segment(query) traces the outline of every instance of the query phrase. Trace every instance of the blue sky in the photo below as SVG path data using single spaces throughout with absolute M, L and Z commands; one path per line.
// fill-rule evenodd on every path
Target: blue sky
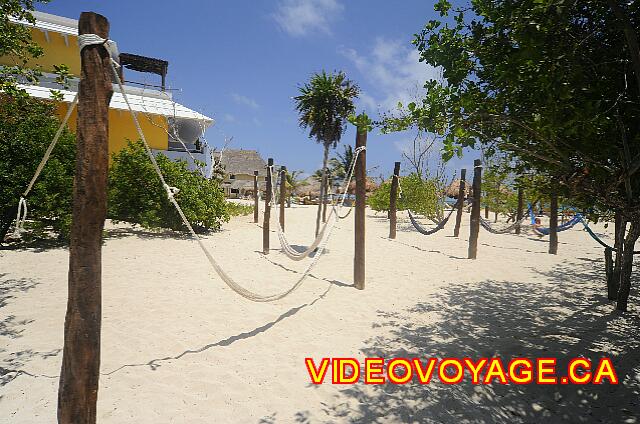
M 313 72 L 321 70 L 342 70 L 362 88 L 362 95 L 357 101 L 358 111 L 365 110 L 372 117 L 395 106 L 398 101 L 412 99 L 427 79 L 439 75 L 436 70 L 418 60 L 418 56 L 410 41 L 428 20 L 436 17 L 432 1 L 405 0 L 401 2 L 353 0 L 194 1 L 142 0 L 131 1 L 53 0 L 50 4 L 37 6 L 38 10 L 77 19 L 81 11 L 95 11 L 107 17 L 111 25 L 111 38 L 117 41 L 120 51 L 169 60 L 168 86 L 181 90 L 174 95 L 176 100 L 215 119 L 217 124 L 206 132 L 209 145 L 222 147 L 225 137 L 233 137 L 232 148 L 258 149 L 264 158 L 274 157 L 276 162 L 310 173 L 321 166 L 322 150 L 298 125 L 292 98 L 297 92 L 297 86 L 307 80 Z M 374 176 L 391 173 L 394 161 L 401 160 L 401 150 L 412 143 L 415 133 L 382 135 L 375 129 L 368 138 L 368 166 Z M 454 159 L 447 165 L 452 171 L 473 162 L 474 157 L 466 156 L 461 160 Z M 154 75 L 136 74 L 135 79 L 141 82 L 158 83 Z M 354 144 L 355 132 L 351 127 L 342 138 L 343 143 Z

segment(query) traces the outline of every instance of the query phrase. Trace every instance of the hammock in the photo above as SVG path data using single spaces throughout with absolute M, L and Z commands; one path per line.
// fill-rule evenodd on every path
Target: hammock
M 480 218 L 480 223 L 483 228 L 487 231 L 494 234 L 505 234 L 510 232 L 515 229 L 522 224 L 527 217 L 523 216 L 521 219 L 508 226 L 501 229 L 494 229 L 489 221 L 481 217 Z
M 582 215 L 578 213 L 572 219 L 561 225 L 557 226 L 557 232 L 565 231 L 571 228 L 582 221 Z M 540 235 L 545 236 L 550 234 L 550 228 L 546 227 L 541 227 L 534 223 L 533 230 Z
M 581 222 L 583 225 L 586 232 L 597 242 L 606 249 L 610 250 L 614 252 L 618 252 L 616 248 L 609 245 L 602 240 L 588 225 L 585 219 L 581 217 Z M 633 251 L 633 255 L 640 254 L 640 251 Z
M 453 212 L 457 210 L 457 208 L 453 208 L 445 218 L 432 229 L 430 230 L 425 229 L 414 217 L 410 210 L 408 210 L 409 217 L 415 229 L 420 233 L 427 236 L 434 234 L 439 231 L 443 229 L 451 216 Z

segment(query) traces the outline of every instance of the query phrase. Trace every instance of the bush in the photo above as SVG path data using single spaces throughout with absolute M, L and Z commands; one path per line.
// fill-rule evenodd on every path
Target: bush
M 245 216 L 253 213 L 253 206 L 231 202 L 227 202 L 227 209 L 230 216 Z
M 0 227 L 15 220 L 15 210 L 21 195 L 27 187 L 35 171 L 60 124 L 55 114 L 55 105 L 51 102 L 25 97 L 16 98 L 4 95 L 0 99 L 0 176 L 0 209 L 7 218 L 5 222 L 0 222 Z M 75 135 L 65 128 L 48 162 L 28 197 L 29 220 L 35 220 L 35 226 L 41 228 L 49 226 L 62 237 L 68 236 L 71 221 L 73 178 L 75 170 Z
M 166 193 L 148 157 L 141 141 L 131 142 L 121 151 L 113 155 L 109 176 L 109 193 L 108 214 L 109 218 L 139 224 L 146 228 L 168 228 L 176 230 L 186 230 L 179 215 L 167 197 Z M 175 196 L 185 215 L 196 231 L 215 230 L 220 229 L 222 222 L 229 221 L 229 211 L 222 192 L 216 181 L 203 178 L 200 173 L 188 169 L 187 161 L 174 161 L 160 153 L 156 159 L 168 185 L 181 190 Z
M 402 196 L 398 198 L 397 207 L 398 210 L 410 210 L 415 213 L 421 214 L 427 216 L 435 216 L 442 212 L 442 207 L 439 203 L 435 182 L 431 180 L 422 180 L 417 174 L 413 173 L 405 177 L 400 177 L 400 183 L 402 190 Z M 391 180 L 387 180 L 372 193 L 368 200 L 370 207 L 376 211 L 388 211 L 390 207 L 390 196 Z

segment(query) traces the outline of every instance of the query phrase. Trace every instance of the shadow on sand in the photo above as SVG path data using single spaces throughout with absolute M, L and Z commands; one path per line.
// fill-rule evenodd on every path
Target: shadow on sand
M 602 278 L 602 263 L 590 261 L 577 261 L 543 273 L 550 281 L 520 283 L 488 280 L 478 284 L 452 284 L 442 291 L 404 311 L 378 311 L 378 320 L 374 327 L 379 327 L 382 335 L 366 341 L 361 356 L 388 358 L 470 357 L 476 360 L 483 357 L 501 357 L 507 361 L 515 357 L 558 357 L 558 375 L 563 375 L 570 358 L 584 356 L 597 362 L 601 357 L 611 357 L 620 381 L 619 385 L 604 384 L 598 385 L 472 385 L 467 378 L 460 385 L 445 385 L 436 380 L 429 385 L 410 384 L 370 386 L 362 383 L 345 387 L 335 404 L 327 404 L 323 409 L 327 421 L 360 423 L 383 422 L 472 423 L 583 423 L 592 422 L 615 423 L 636 423 L 640 413 L 640 317 L 636 310 L 623 315 L 613 312 L 614 308 L 602 294 L 606 294 Z M 295 415 L 296 422 L 306 422 L 311 418 L 307 410 Z M 262 422 L 274 422 L 273 415 L 264 417 Z M 640 299 L 636 295 L 630 303 L 638 306 Z

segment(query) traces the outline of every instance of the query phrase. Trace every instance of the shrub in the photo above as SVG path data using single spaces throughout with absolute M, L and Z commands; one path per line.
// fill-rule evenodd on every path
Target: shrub
M 26 188 L 60 124 L 54 112 L 56 107 L 53 103 L 28 97 L 12 97 L 4 95 L 0 97 L 0 174 L 0 209 L 6 217 L 0 225 L 8 224 L 15 219 L 15 211 L 19 198 Z M 29 220 L 35 220 L 35 226 L 41 228 L 50 225 L 61 238 L 68 236 L 71 221 L 73 177 L 75 170 L 75 134 L 65 129 L 41 174 L 28 197 Z
M 126 147 L 112 157 L 112 163 L 109 174 L 109 193 L 108 216 L 113 219 L 139 224 L 146 228 L 168 228 L 176 230 L 185 230 L 181 218 L 167 197 L 166 193 L 148 157 L 141 141 L 127 143 Z M 200 173 L 188 169 L 187 161 L 174 161 L 160 153 L 156 159 L 168 185 L 180 190 L 175 196 L 185 215 L 196 231 L 215 230 L 219 229 L 222 223 L 229 221 L 229 211 L 222 192 L 216 181 L 203 178 Z
M 227 202 L 226 206 L 230 216 L 245 216 L 253 213 L 253 206 L 231 202 Z
M 400 177 L 400 183 L 402 190 L 402 196 L 399 196 L 396 209 L 403 210 L 409 209 L 413 212 L 428 216 L 435 216 L 441 212 L 442 206 L 440 205 L 435 182 L 431 180 L 422 180 L 417 174 L 413 173 L 405 177 Z M 379 186 L 368 199 L 370 207 L 376 211 L 388 211 L 390 207 L 390 196 L 391 180 L 388 180 Z

